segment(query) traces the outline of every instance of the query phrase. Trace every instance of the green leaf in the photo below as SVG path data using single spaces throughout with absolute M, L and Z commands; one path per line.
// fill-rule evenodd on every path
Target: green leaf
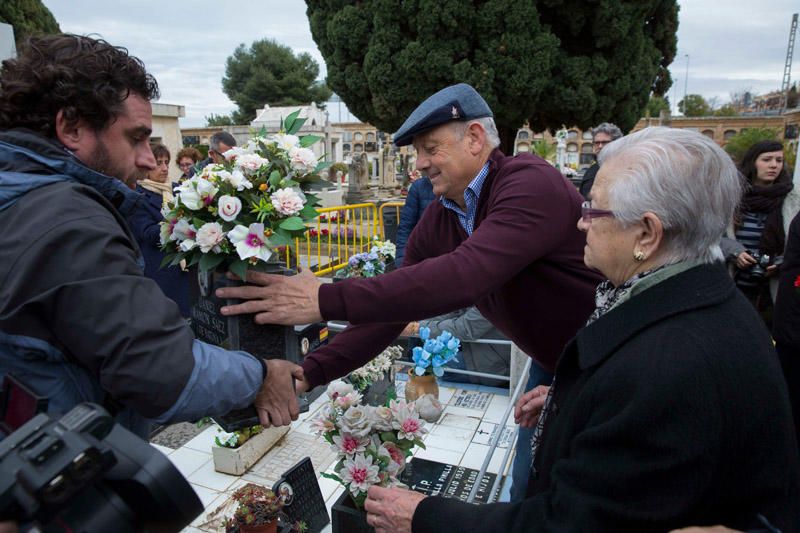
M 290 217 L 282 221 L 279 225 L 279 227 L 286 230 L 293 231 L 305 229 L 305 225 L 303 219 L 298 216 L 293 216 L 295 217 Z
M 169 254 L 165 256 L 162 260 L 160 264 L 159 269 L 163 269 L 166 266 L 174 259 L 177 254 L 173 253 L 174 254 Z
M 311 202 L 308 202 L 303 208 L 298 215 L 305 220 L 316 218 L 319 214 L 313 206 Z
M 198 263 L 201 257 L 201 254 L 194 254 L 191 259 L 187 264 L 187 268 L 193 266 Z
M 192 225 L 196 228 L 194 229 L 199 230 L 206 222 L 203 220 L 196 217 L 192 219 Z
M 236 260 L 229 265 L 229 270 L 238 276 L 241 280 L 246 280 L 246 274 L 248 266 L 248 262 L 244 260 Z
M 294 132 L 291 131 L 298 116 L 299 116 L 300 111 L 299 109 L 287 115 L 286 119 L 282 120 L 281 129 L 290 134 Z
M 287 133 L 292 134 L 296 134 L 302 127 L 306 120 L 305 118 L 296 118 L 292 124 L 291 128 L 287 128 Z M 299 114 L 299 109 L 298 112 Z
M 270 174 L 269 179 L 269 184 L 274 188 L 278 188 L 281 180 L 282 179 L 281 175 L 279 171 L 275 170 Z
M 280 232 L 275 231 L 268 239 L 269 243 L 274 247 L 283 246 L 291 246 L 293 243 L 291 236 L 288 236 Z
M 225 256 L 221 254 L 203 254 L 199 262 L 199 268 L 203 271 L 208 271 L 214 269 L 225 260 Z
M 318 163 L 313 172 L 316 173 L 322 170 L 327 168 L 332 165 L 332 162 L 324 161 Z
M 344 483 L 340 477 L 334 474 L 333 474 L 325 472 L 321 473 L 321 476 L 336 481 L 344 485 Z
M 300 139 L 300 146 L 304 148 L 308 147 L 323 139 L 322 137 L 314 135 L 306 135 Z

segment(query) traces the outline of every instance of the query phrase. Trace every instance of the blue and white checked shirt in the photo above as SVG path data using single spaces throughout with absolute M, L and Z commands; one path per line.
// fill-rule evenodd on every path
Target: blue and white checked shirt
M 456 214 L 460 223 L 469 236 L 473 233 L 476 213 L 480 193 L 489 169 L 489 162 L 486 163 L 464 191 L 464 195 L 466 207 L 466 212 L 455 202 L 442 196 L 440 200 L 443 206 Z

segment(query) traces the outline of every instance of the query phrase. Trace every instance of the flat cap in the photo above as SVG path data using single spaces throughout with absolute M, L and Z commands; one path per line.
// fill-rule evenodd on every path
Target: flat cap
M 493 117 L 493 113 L 486 102 L 474 88 L 468 84 L 460 83 L 445 88 L 429 97 L 416 108 L 393 136 L 393 141 L 398 147 L 411 144 L 414 136 L 451 121 L 463 121 L 487 117 Z

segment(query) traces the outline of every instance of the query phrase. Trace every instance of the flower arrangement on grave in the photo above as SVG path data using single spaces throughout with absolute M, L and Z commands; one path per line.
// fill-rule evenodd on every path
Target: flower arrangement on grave
M 233 516 L 226 521 L 225 526 L 227 533 L 255 531 L 277 531 L 278 518 L 283 518 L 284 499 L 270 490 L 252 483 L 248 483 L 235 491 L 232 496 L 233 500 L 238 504 Z M 298 523 L 295 527 L 301 527 Z
M 263 431 L 263 426 L 259 425 L 254 425 L 229 433 L 219 429 L 217 434 L 214 439 L 217 446 L 228 448 L 235 449 L 241 446 L 251 438 L 259 434 Z
M 422 346 L 412 348 L 412 360 L 415 366 L 409 370 L 409 380 L 406 386 L 405 394 L 407 401 L 412 401 L 426 394 L 430 394 L 437 398 L 439 390 L 437 381 L 444 373 L 444 368 L 450 361 L 457 360 L 456 356 L 460 348 L 460 340 L 450 332 L 445 330 L 434 339 L 430 338 L 430 328 L 424 326 L 419 328 L 419 337 L 424 341 Z
M 376 382 L 385 378 L 390 371 L 395 361 L 401 357 L 403 353 L 403 348 L 399 346 L 390 346 L 370 361 L 365 365 L 353 371 L 349 374 L 348 379 L 358 392 L 362 393 L 371 385 Z
M 386 487 L 400 485 L 398 477 L 403 470 L 414 446 L 425 447 L 421 439 L 427 432 L 414 404 L 399 400 L 391 400 L 388 406 L 375 407 L 362 405 L 360 393 L 350 384 L 337 380 L 329 385 L 327 391 L 329 402 L 323 406 L 313 422 L 314 429 L 337 451 L 339 459 L 334 468 L 335 474 L 323 473 L 325 477 L 339 482 L 346 488 L 356 506 L 361 509 L 366 498 L 369 487 L 375 485 Z
M 372 240 L 369 252 L 364 252 L 352 255 L 349 259 L 346 267 L 337 272 L 337 277 L 351 278 L 358 277 L 373 277 L 385 272 L 387 264 L 395 259 L 396 253 L 396 246 L 389 240 L 381 241 L 376 235 Z
M 264 129 L 244 146 L 232 148 L 224 154 L 225 163 L 211 164 L 176 188 L 175 198 L 163 208 L 164 220 L 161 224 L 161 248 L 168 253 L 161 265 L 176 264 L 185 260 L 189 266 L 197 264 L 202 272 L 221 267 L 229 269 L 244 279 L 248 266 L 266 263 L 280 246 L 290 246 L 295 238 L 302 236 L 307 229 L 306 224 L 317 216 L 317 197 L 305 191 L 311 183 L 321 179 L 318 172 L 328 164 L 320 162 L 310 147 L 322 138 L 310 134 L 299 138 L 296 134 L 304 123 L 297 110 L 282 121 L 279 133 L 267 136 Z

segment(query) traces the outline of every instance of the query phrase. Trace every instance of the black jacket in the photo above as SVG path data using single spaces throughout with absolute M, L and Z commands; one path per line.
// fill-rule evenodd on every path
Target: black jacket
M 580 331 L 565 350 L 556 372 L 555 406 L 547 420 L 526 500 L 519 503 L 473 506 L 433 497 L 420 503 L 413 520 L 413 532 L 482 531 L 664 531 L 684 526 L 720 524 L 743 530 L 760 527 L 757 517 L 760 513 L 785 533 L 798 530 L 800 523 L 800 472 L 786 389 L 770 338 L 754 310 L 736 289 L 722 265 L 705 265 L 685 271 L 640 293 Z

